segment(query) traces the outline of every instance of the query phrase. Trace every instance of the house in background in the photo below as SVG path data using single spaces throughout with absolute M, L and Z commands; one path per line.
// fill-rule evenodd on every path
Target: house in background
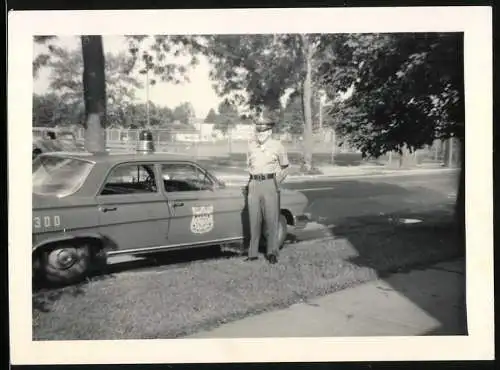
M 253 126 L 246 124 L 237 124 L 229 129 L 231 131 L 224 134 L 223 132 L 215 128 L 217 126 L 213 123 L 207 123 L 202 119 L 196 118 L 198 119 L 193 119 L 192 124 L 194 128 L 198 133 L 198 140 L 204 142 L 212 142 L 222 140 L 228 140 L 229 138 L 233 141 L 247 141 L 253 134 Z
M 215 129 L 215 123 L 210 123 L 204 122 L 204 120 L 199 118 L 193 119 L 193 124 L 195 128 L 199 134 L 199 140 L 205 142 L 212 142 L 223 139 L 224 135 L 220 131 Z

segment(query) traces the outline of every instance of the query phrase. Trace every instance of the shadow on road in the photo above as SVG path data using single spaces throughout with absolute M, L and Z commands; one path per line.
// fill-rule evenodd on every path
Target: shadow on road
M 335 238 L 346 239 L 356 252 L 356 255 L 348 259 L 350 263 L 375 270 L 378 276 L 400 296 L 409 301 L 417 308 L 439 324 L 421 335 L 467 335 L 466 292 L 465 265 L 458 262 L 459 268 L 449 263 L 449 259 L 464 259 L 465 246 L 460 238 L 452 214 L 448 211 L 439 211 L 417 212 L 406 211 L 380 217 L 366 216 L 343 220 L 330 229 Z M 442 268 L 428 270 L 429 266 L 442 262 Z M 406 220 L 419 220 L 422 222 L 405 224 Z M 411 274 L 413 278 L 405 278 L 402 274 Z M 373 300 L 373 308 L 377 309 L 377 301 Z M 418 270 L 427 272 L 419 274 Z
M 285 184 L 287 188 L 299 190 L 306 189 L 302 193 L 308 198 L 309 204 L 306 211 L 312 213 L 313 221 L 327 225 L 343 221 L 354 222 L 361 216 L 369 216 L 402 211 L 412 211 L 439 210 L 454 204 L 454 194 L 456 190 L 455 180 L 454 176 L 447 176 L 445 180 L 435 181 L 431 179 L 413 177 L 393 178 L 386 180 L 382 177 L 373 179 L 353 180 L 335 180 L 318 185 L 312 182 L 300 184 Z

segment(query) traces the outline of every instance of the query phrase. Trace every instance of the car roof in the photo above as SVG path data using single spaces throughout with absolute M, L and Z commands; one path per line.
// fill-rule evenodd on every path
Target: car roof
M 109 152 L 101 153 L 79 152 L 52 152 L 43 155 L 60 156 L 70 158 L 86 160 L 96 163 L 109 164 L 113 165 L 123 162 L 161 161 L 184 161 L 193 162 L 190 155 L 184 155 L 179 153 L 159 152 L 154 152 L 143 154 L 134 152 L 126 153 L 113 153 Z

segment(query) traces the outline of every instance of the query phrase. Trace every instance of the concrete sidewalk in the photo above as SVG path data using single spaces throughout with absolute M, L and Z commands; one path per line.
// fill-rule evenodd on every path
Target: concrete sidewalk
M 466 335 L 465 284 L 465 263 L 463 259 L 435 265 L 424 270 L 414 270 L 410 272 L 394 274 L 386 278 L 367 283 L 306 302 L 296 304 L 288 308 L 265 313 L 222 325 L 212 330 L 197 333 L 187 338 L 298 337 L 328 337 L 375 336 L 458 335 Z

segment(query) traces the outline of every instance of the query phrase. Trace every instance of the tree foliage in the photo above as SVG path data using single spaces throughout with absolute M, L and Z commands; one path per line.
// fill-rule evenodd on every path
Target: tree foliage
M 216 117 L 217 119 L 217 114 L 213 108 L 211 108 L 208 113 L 204 121 L 204 122 L 209 123 L 215 123 Z
M 36 55 L 32 63 L 33 67 L 33 75 L 36 79 L 41 68 L 46 66 L 49 62 L 51 58 L 51 54 L 52 50 L 57 47 L 52 42 L 58 38 L 55 36 L 34 36 L 34 44 L 45 45 L 47 46 L 47 51 Z
M 162 81 L 177 84 L 189 81 L 187 73 L 192 67 L 196 66 L 199 62 L 197 55 L 205 50 L 202 40 L 199 36 L 179 35 L 127 35 L 126 38 L 128 43 L 131 60 L 130 69 L 135 67 L 140 68 L 142 72 L 151 71 L 152 75 L 156 76 Z M 152 79 L 153 83 L 157 80 Z
M 187 125 L 191 124 L 196 115 L 195 116 L 195 111 L 193 105 L 189 102 L 184 102 L 180 104 L 173 110 L 173 111 L 172 115 L 174 120 L 178 121 L 185 125 Z
M 115 125 L 124 119 L 126 108 L 136 99 L 135 92 L 137 88 L 143 88 L 143 83 L 128 73 L 131 60 L 127 54 L 123 53 L 116 54 L 106 53 L 105 58 L 106 91 L 107 105 L 107 119 L 109 125 Z M 83 99 L 83 59 L 81 49 L 70 50 L 58 48 L 54 49 L 50 61 L 45 65 L 51 69 L 50 77 L 49 90 L 56 94 L 63 101 L 67 104 L 73 105 L 76 109 L 82 105 Z
M 61 97 L 53 92 L 41 95 L 33 94 L 33 126 L 40 127 L 69 126 L 77 125 L 81 126 L 85 119 L 85 107 L 83 103 L 75 104 L 68 100 Z M 147 124 L 147 110 L 145 102 L 133 102 L 124 106 L 122 110 L 108 108 L 107 128 L 144 128 Z M 180 123 L 176 128 L 186 127 L 186 125 L 174 117 L 173 111 L 170 107 L 159 106 L 150 101 L 149 111 L 150 125 L 155 128 L 168 129 L 174 127 L 175 122 Z
M 218 110 L 218 114 L 216 117 L 215 122 L 214 129 L 221 131 L 223 134 L 227 134 L 231 129 L 233 127 L 240 122 L 240 116 L 236 107 L 229 100 L 225 100 L 219 104 Z
M 304 117 L 304 111 L 303 98 L 301 94 L 296 93 L 291 95 L 287 100 L 280 120 L 278 129 L 280 132 L 287 133 L 294 135 L 303 135 L 305 126 Z M 313 129 L 317 129 L 319 126 L 319 97 L 315 96 L 312 100 L 312 107 Z
M 343 102 L 337 102 L 336 112 L 329 112 L 341 116 L 337 121 L 337 131 L 353 145 L 361 149 L 364 154 L 377 157 L 389 151 L 402 152 L 407 149 L 412 151 L 431 143 L 435 139 L 444 139 L 452 136 L 463 137 L 464 117 L 462 40 L 461 34 L 376 34 L 350 35 L 337 50 L 336 57 L 329 63 L 324 63 L 320 68 L 323 85 L 332 99 L 337 99 L 339 91 L 346 91 L 352 87 L 353 94 Z
M 109 53 L 105 54 L 106 68 L 106 84 L 105 88 L 107 115 L 110 124 L 114 125 L 124 118 L 129 105 L 134 101 L 134 89 L 143 88 L 143 84 L 133 77 L 135 72 L 151 74 L 149 82 L 152 86 L 157 80 L 177 84 L 190 80 L 186 77 L 189 69 L 198 64 L 197 53 L 201 52 L 203 45 L 198 42 L 198 37 L 191 36 L 141 35 L 126 35 L 129 49 L 127 53 L 113 55 Z M 35 36 L 34 43 L 46 45 L 46 50 L 35 57 L 33 63 L 33 72 L 36 79 L 41 68 L 46 67 L 55 68 L 52 74 L 51 90 L 65 92 L 60 97 L 65 101 L 83 102 L 83 66 L 81 50 L 70 52 L 58 45 L 58 38 L 54 36 Z M 194 115 L 194 108 L 188 103 L 177 109 L 175 117 L 186 124 Z M 166 115 L 170 118 L 172 111 Z
M 145 103 L 137 103 L 133 104 L 129 104 L 124 111 L 124 117 L 116 127 L 129 128 L 142 128 L 146 127 L 148 122 L 147 117 L 147 108 Z M 160 107 L 150 101 L 149 110 L 149 125 L 156 128 L 166 128 L 172 125 L 174 118 L 172 110 L 168 107 Z
M 75 124 L 81 124 L 85 118 L 85 108 L 83 102 L 76 104 L 68 103 L 64 101 L 55 93 L 50 93 L 42 95 L 33 94 L 32 117 L 32 123 L 34 127 L 42 127 L 69 126 Z
M 320 87 L 318 84 L 319 76 L 316 72 L 319 67 L 329 55 L 329 49 L 324 46 L 336 44 L 337 35 L 293 34 L 265 34 L 263 35 L 220 35 L 207 37 L 207 54 L 212 67 L 210 75 L 215 84 L 215 88 L 219 96 L 229 99 L 237 105 L 246 105 L 252 117 L 259 117 L 265 110 L 278 111 L 279 117 L 284 117 L 282 100 L 288 95 L 298 95 L 302 97 L 305 145 L 304 150 L 304 157 L 306 168 L 310 168 L 312 164 L 312 140 L 313 118 L 314 114 L 312 106 Z

